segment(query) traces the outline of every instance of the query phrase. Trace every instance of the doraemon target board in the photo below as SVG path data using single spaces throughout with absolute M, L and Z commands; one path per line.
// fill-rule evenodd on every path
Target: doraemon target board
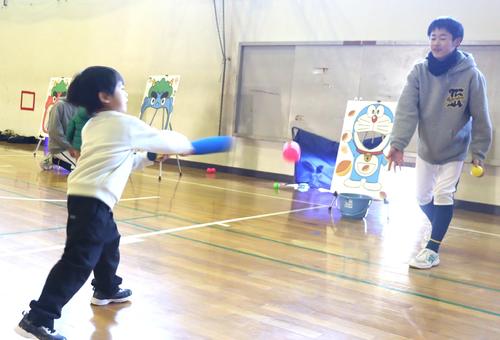
M 140 118 L 151 125 L 161 129 L 166 129 L 167 119 L 172 115 L 175 97 L 180 81 L 180 76 L 176 75 L 157 75 L 148 77 L 140 111 Z
M 348 101 L 346 110 L 334 174 L 332 179 L 331 190 L 340 193 L 356 193 L 368 195 L 376 199 L 385 199 L 384 184 L 384 176 L 387 171 L 388 161 L 386 157 L 389 151 L 390 135 L 393 127 L 396 102 L 358 101 Z

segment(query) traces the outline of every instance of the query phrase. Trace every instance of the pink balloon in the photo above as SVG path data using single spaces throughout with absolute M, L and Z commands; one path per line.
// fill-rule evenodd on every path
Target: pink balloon
M 294 163 L 298 161 L 300 158 L 301 152 L 299 144 L 294 141 L 288 141 L 290 142 L 286 142 L 283 146 L 283 151 L 282 153 L 284 160 Z

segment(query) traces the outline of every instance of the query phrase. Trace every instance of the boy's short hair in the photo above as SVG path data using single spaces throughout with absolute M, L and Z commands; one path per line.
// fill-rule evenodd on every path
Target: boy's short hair
M 77 106 L 80 106 L 86 109 L 88 115 L 92 115 L 103 106 L 98 95 L 100 91 L 108 94 L 113 94 L 116 87 L 119 82 L 123 82 L 122 76 L 113 68 L 102 66 L 92 66 L 77 74 L 69 86 L 67 100 L 71 103 Z
M 463 38 L 464 34 L 464 29 L 462 24 L 455 19 L 451 17 L 438 17 L 431 22 L 428 28 L 427 34 L 429 38 L 431 34 L 435 29 L 444 29 L 448 31 L 452 36 L 453 40 L 459 38 Z

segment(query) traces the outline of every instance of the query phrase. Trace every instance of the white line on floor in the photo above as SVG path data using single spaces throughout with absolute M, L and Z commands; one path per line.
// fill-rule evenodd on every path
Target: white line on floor
M 181 231 L 190 230 L 215 225 L 225 224 L 229 223 L 242 221 L 255 219 L 268 217 L 287 214 L 310 210 L 314 209 L 325 208 L 329 207 L 329 205 L 319 205 L 317 206 L 304 208 L 291 210 L 287 210 L 273 213 L 264 214 L 251 216 L 236 218 L 219 221 L 203 223 L 194 225 L 176 228 L 156 231 L 128 236 L 123 238 L 132 237 L 137 237 L 142 238 L 159 235 L 173 233 Z
M 55 202 L 66 202 L 66 199 L 56 199 L 38 198 L 34 198 L 20 197 L 4 196 L 0 196 L 0 199 L 9 200 L 15 200 L 32 201 L 36 201 Z
M 496 237 L 500 237 L 500 234 L 494 233 L 484 232 L 472 229 L 457 227 L 450 226 L 449 229 L 452 229 L 464 231 L 474 233 L 485 235 L 493 236 Z
M 129 198 L 121 199 L 120 202 L 125 201 L 141 200 L 154 199 L 158 199 L 161 197 L 159 196 L 148 196 L 146 197 L 141 197 Z
M 55 250 L 63 249 L 65 245 L 55 245 L 53 246 L 52 246 L 37 248 L 32 249 L 13 252 L 8 252 L 0 253 L 0 258 L 6 257 L 19 256 L 33 254 L 38 253 Z
M 298 202 L 298 203 L 315 204 L 310 202 L 298 200 L 291 198 L 277 196 L 245 191 L 234 189 L 199 183 L 182 180 L 181 183 L 185 184 L 201 186 L 203 187 L 227 191 L 252 195 L 270 198 L 289 201 Z M 151 175 L 140 173 L 133 173 L 136 175 L 153 178 L 157 178 L 159 177 Z M 178 182 L 180 180 L 175 180 L 166 178 L 162 179 L 163 180 L 174 182 Z
M 66 199 L 57 199 L 37 198 L 18 197 L 8 196 L 0 196 L 0 199 L 9 200 L 13 200 L 34 201 L 55 202 L 66 202 Z M 161 197 L 159 196 L 149 196 L 145 197 L 138 197 L 121 199 L 120 202 L 127 201 L 143 200 L 152 199 L 158 199 Z
M 273 213 L 263 214 L 217 221 L 170 229 L 162 230 L 140 234 L 138 234 L 122 237 L 121 242 L 123 245 L 145 241 L 142 238 L 159 235 L 173 233 L 181 231 L 196 229 L 214 225 L 225 225 L 226 223 L 237 222 L 247 220 L 262 218 L 287 214 L 310 210 L 318 208 L 325 208 L 330 205 L 319 205 L 321 206 L 310 207 L 299 209 L 282 211 Z M 57 245 L 53 246 L 45 247 L 13 252 L 0 253 L 0 258 L 32 254 L 55 250 L 63 249 L 65 245 Z

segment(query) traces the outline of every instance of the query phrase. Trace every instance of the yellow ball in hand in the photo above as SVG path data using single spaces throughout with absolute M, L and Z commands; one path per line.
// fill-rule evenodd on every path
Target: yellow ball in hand
M 484 171 L 482 167 L 478 165 L 473 165 L 470 172 L 472 176 L 477 177 L 481 177 L 483 175 Z

